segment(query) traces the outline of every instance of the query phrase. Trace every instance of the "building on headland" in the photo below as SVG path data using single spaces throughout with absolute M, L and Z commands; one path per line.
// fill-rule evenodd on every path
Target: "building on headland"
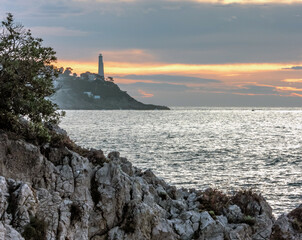
M 99 95 L 95 95 L 91 92 L 84 92 L 82 93 L 90 98 L 92 98 L 96 100 L 100 100 L 101 98 L 101 96 Z
M 104 79 L 104 69 L 103 58 L 102 54 L 99 54 L 98 70 L 98 76 L 99 74 L 101 78 Z
M 88 74 L 88 81 L 94 81 L 95 79 L 95 75 L 93 74 Z
M 92 97 L 95 96 L 91 93 L 93 92 L 83 92 L 83 94 L 87 95 L 88 97 Z
M 105 81 L 107 80 L 113 82 L 113 78 L 112 77 L 108 77 L 108 79 L 105 79 L 104 72 L 104 67 L 103 58 L 102 54 L 99 54 L 98 69 L 98 73 L 92 73 L 88 71 L 85 72 L 80 74 L 79 76 L 75 73 L 72 74 L 72 68 L 68 67 L 67 67 L 64 72 L 64 68 L 61 68 L 60 71 L 59 77 L 55 80 L 58 81 L 64 81 L 64 80 L 73 78 L 74 79 L 79 79 L 91 82 L 98 81 Z M 0 63 L 0 70 L 1 72 L 1 67 L 2 65 Z

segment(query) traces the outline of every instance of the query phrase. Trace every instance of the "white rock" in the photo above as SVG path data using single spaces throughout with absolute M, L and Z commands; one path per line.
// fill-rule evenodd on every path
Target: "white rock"
M 2 239 L 9 240 L 24 240 L 24 239 L 19 232 L 18 232 L 13 228 L 9 225 L 5 225 L 5 237 Z

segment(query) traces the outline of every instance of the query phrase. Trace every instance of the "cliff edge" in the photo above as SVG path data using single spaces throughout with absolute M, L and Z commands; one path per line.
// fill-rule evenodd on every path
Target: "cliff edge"
M 135 240 L 152 239 L 156 240 L 193 239 L 221 240 L 276 239 L 302 239 L 302 205 L 288 214 L 280 216 L 278 220 L 273 217 L 271 208 L 262 196 L 250 191 L 240 191 L 231 196 L 224 194 L 217 190 L 209 189 L 205 191 L 201 191 L 194 189 L 177 189 L 156 176 L 149 170 L 143 171 L 135 167 L 117 152 L 109 153 L 106 158 L 101 150 L 92 150 L 88 151 L 69 144 L 57 145 L 46 144 L 41 146 L 34 145 L 23 140 L 14 138 L 2 130 L 0 134 L 0 239 L 12 240 L 31 239 L 69 239 L 114 240 L 131 239 Z

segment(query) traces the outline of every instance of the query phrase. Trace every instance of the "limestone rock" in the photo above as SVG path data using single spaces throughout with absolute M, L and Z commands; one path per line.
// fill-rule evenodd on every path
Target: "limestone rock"
M 287 215 L 283 215 L 275 222 L 271 209 L 262 196 L 249 192 L 238 192 L 234 197 L 223 195 L 220 191 L 210 190 L 205 193 L 194 189 L 178 189 L 173 186 L 169 186 L 164 180 L 159 178 L 150 170 L 143 171 L 134 167 L 126 158 L 120 157 L 119 152 L 110 152 L 107 159 L 101 150 L 94 149 L 83 157 L 65 147 L 36 146 L 21 140 L 11 140 L 3 131 L 0 136 L 0 239 L 23 239 L 22 234 L 26 228 L 32 227 L 47 240 L 59 239 L 124 240 L 136 240 L 140 239 L 153 240 L 182 240 L 197 239 L 203 240 L 278 239 L 301 239 L 301 227 L 300 208 Z M 39 229 L 34 225 L 33 221 L 39 222 Z M 60 129 L 53 129 L 60 135 Z
M 236 205 L 230 205 L 230 207 L 229 205 L 227 209 L 226 207 L 225 214 L 229 222 L 233 223 L 237 223 L 241 221 L 242 221 L 243 217 L 243 214 L 240 208 Z
M 24 239 L 19 232 L 15 230 L 12 226 L 5 224 L 0 223 L 0 239 L 11 240 L 24 240 Z
M 288 214 L 283 214 L 279 217 L 274 225 L 273 230 L 273 232 L 271 236 L 271 240 L 298 240 L 302 239 L 302 204 Z

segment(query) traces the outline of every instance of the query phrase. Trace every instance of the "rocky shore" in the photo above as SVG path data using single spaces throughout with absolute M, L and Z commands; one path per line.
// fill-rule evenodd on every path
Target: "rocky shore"
M 201 191 L 194 189 L 179 189 L 169 185 L 163 180 L 157 177 L 149 170 L 143 171 L 135 167 L 117 152 L 109 153 L 106 158 L 101 150 L 93 150 L 83 153 L 67 146 L 34 145 L 23 140 L 10 137 L 6 132 L 2 131 L 0 135 L 0 239 L 12 240 L 31 239 L 52 239 L 69 240 L 73 239 L 112 240 L 132 239 L 137 240 L 149 239 L 164 240 L 184 239 L 217 240 L 247 240 L 251 239 L 260 240 L 266 239 L 277 240 L 295 240 L 302 239 L 302 205 L 287 214 L 282 215 L 276 220 L 272 214 L 272 209 L 263 197 L 251 191 L 240 191 L 231 196 L 225 194 L 217 190 L 209 189 L 205 191 Z

